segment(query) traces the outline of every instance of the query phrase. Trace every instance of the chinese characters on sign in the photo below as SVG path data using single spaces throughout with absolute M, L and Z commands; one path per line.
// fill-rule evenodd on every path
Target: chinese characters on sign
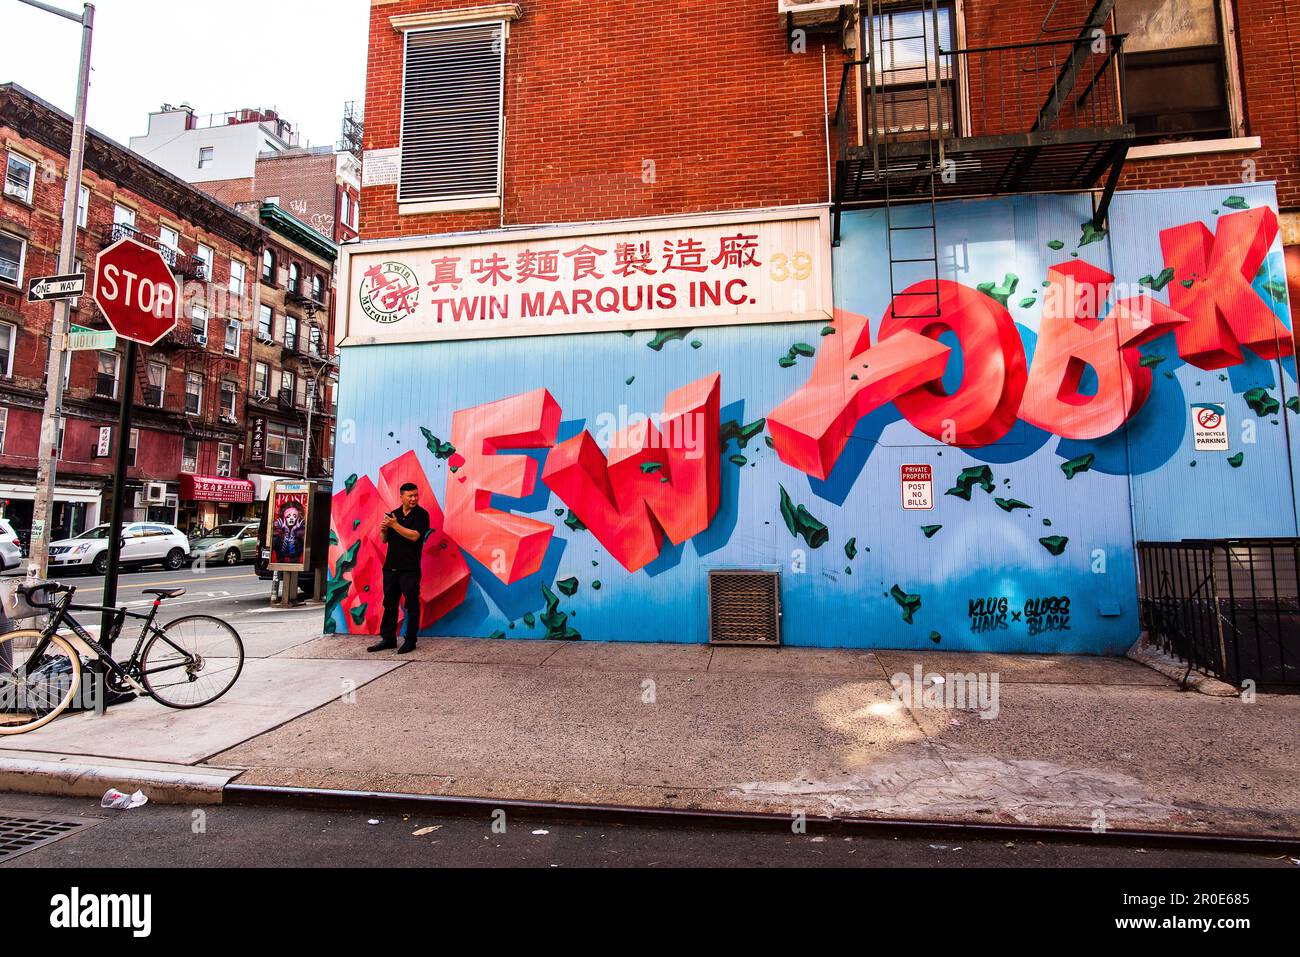
M 249 451 L 249 459 L 251 464 L 264 464 L 265 458 L 266 418 L 256 417 L 252 421 L 251 441 Z
M 671 321 L 693 325 L 830 319 L 829 275 L 822 249 L 827 248 L 824 217 L 818 214 L 802 218 L 694 226 L 601 236 L 544 234 L 490 245 L 453 245 L 352 256 L 349 267 L 351 290 L 346 344 L 387 341 L 428 341 L 671 327 Z

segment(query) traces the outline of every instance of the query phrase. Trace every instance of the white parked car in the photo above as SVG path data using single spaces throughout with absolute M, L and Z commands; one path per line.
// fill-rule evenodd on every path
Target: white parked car
M 7 520 L 0 519 L 0 572 L 6 572 L 11 571 L 21 566 L 23 561 L 21 540 Z
M 188 558 L 190 544 L 186 535 L 173 526 L 151 523 L 132 523 L 123 526 L 123 546 L 121 552 L 121 562 L 124 567 L 140 567 L 156 564 L 173 571 L 183 568 Z M 110 526 L 104 525 L 90 530 L 75 538 L 53 543 L 49 549 L 49 569 L 90 570 L 101 575 L 107 571 Z

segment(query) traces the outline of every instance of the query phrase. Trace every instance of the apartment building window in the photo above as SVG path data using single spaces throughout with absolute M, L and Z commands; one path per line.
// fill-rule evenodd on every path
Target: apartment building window
M 148 384 L 145 388 L 143 397 L 145 405 L 155 408 L 162 408 L 164 399 L 167 374 L 167 365 L 160 362 L 150 362 L 147 366 L 146 374 Z
M 270 388 L 269 389 L 270 373 L 269 366 L 265 363 L 257 362 L 254 367 L 254 392 L 257 397 L 265 398 L 269 396 Z
M 309 400 L 312 382 L 305 377 L 300 377 L 297 382 L 297 389 L 295 399 L 295 406 L 299 408 L 305 408 L 309 407 Z
M 201 415 L 202 409 L 204 382 L 203 377 L 196 373 L 188 373 L 186 377 L 186 413 L 192 415 Z
M 312 277 L 312 300 L 319 303 L 324 303 L 324 278 L 318 274 Z
M 232 476 L 233 454 L 233 446 L 225 443 L 218 444 L 217 477 L 222 478 L 228 478 Z
M 96 396 L 113 399 L 117 398 L 119 357 L 116 353 L 108 352 L 98 352 L 98 358 L 96 384 Z
M 4 448 L 7 431 L 7 427 L 8 407 L 0 407 L 0 454 L 4 454 Z
M 170 266 L 175 267 L 180 257 L 180 237 L 177 231 L 164 225 L 159 226 L 159 251 Z
M 302 427 L 289 426 L 275 422 L 267 422 L 266 451 L 266 465 L 272 469 L 298 473 L 302 472 L 305 450 L 305 431 Z
M 870 25 L 875 69 L 883 93 L 877 101 L 876 121 L 880 133 L 896 137 L 923 137 L 939 127 L 950 131 L 955 120 L 954 79 L 951 56 L 943 57 L 938 66 L 939 89 L 936 95 L 935 16 L 929 5 L 888 9 L 874 16 Z M 954 3 L 938 3 L 938 46 L 946 51 L 954 47 Z
M 290 292 L 296 295 L 301 295 L 301 266 L 297 263 L 292 263 L 289 268 L 288 288 Z
M 213 280 L 215 255 L 214 250 L 210 247 L 200 243 L 197 245 L 196 258 L 202 265 L 202 274 L 199 278 L 203 281 L 209 282 Z
M 119 204 L 115 204 L 113 222 L 115 226 L 125 227 L 133 232 L 135 227 L 136 215 L 134 210 Z
M 180 471 L 192 474 L 197 473 L 199 460 L 199 442 L 197 439 L 185 438 L 183 444 L 181 467 Z
M 90 196 L 90 189 L 82 184 L 79 189 L 77 216 L 78 227 L 84 229 L 88 224 L 88 211 Z
M 352 226 L 351 215 L 351 197 L 345 188 L 341 193 L 341 222 L 345 225 Z
M 236 419 L 237 393 L 237 386 L 231 381 L 223 380 L 220 387 L 220 410 L 223 418 Z
M 129 435 L 129 441 L 127 462 L 129 467 L 135 467 L 137 463 L 138 446 L 140 433 L 138 429 L 131 429 Z
M 1116 32 L 1129 34 L 1123 46 L 1127 112 L 1140 137 L 1149 141 L 1217 138 L 1235 135 L 1229 64 L 1235 64 L 1235 53 L 1225 42 L 1230 6 L 1223 0 L 1181 0 L 1177 5 L 1164 0 L 1127 0 L 1116 7 Z
M 262 259 L 262 281 L 275 286 L 276 280 L 276 257 L 274 251 L 268 248 L 264 251 Z
M 263 304 L 260 308 L 258 326 L 258 338 L 265 342 L 274 342 L 274 337 L 273 333 L 274 327 L 274 313 L 271 307 Z
M 399 204 L 491 199 L 482 205 L 495 205 L 499 195 L 502 142 L 502 99 L 505 50 L 503 22 L 408 31 L 405 36 Z
M 208 327 L 209 312 L 206 307 L 195 304 L 192 307 L 192 329 L 195 336 L 200 337 L 206 342 Z
M 65 428 L 66 424 L 65 420 L 60 418 L 58 426 L 55 455 L 57 460 L 62 460 L 64 455 L 64 448 Z
M 84 272 L 83 261 L 79 255 L 74 260 L 73 274 L 81 274 Z M 80 297 L 69 300 L 69 309 L 75 311 L 79 309 L 80 301 Z M 92 283 L 94 277 L 87 275 L 87 284 Z
M 245 264 L 235 259 L 231 259 L 230 264 L 230 276 L 228 284 L 228 290 L 232 296 L 242 297 L 245 292 L 246 272 L 246 268 Z
M 13 353 L 16 342 L 16 327 L 8 323 L 0 323 L 0 374 L 7 378 L 12 376 Z
M 287 371 L 281 371 L 281 384 L 280 397 L 283 402 L 287 404 L 293 404 L 296 394 L 296 377 L 294 373 Z
M 201 147 L 199 151 L 198 164 L 198 169 L 206 169 L 212 167 L 215 161 L 215 147 Z
M 309 332 L 309 348 L 311 353 L 316 356 L 321 355 L 322 332 L 319 326 L 313 323 L 310 327 Z
M 12 234 L 0 231 L 0 283 L 17 287 L 21 287 L 22 283 L 26 245 L 25 240 Z
M 30 205 L 33 201 L 36 164 L 31 159 L 10 151 L 7 162 L 4 191 L 6 195 Z
M 286 314 L 285 323 L 284 346 L 288 349 L 296 351 L 298 347 L 298 334 L 299 322 L 297 318 Z
M 241 328 L 241 323 L 237 320 L 229 320 L 227 324 L 225 337 L 224 350 L 225 354 L 231 356 L 238 356 L 240 348 Z

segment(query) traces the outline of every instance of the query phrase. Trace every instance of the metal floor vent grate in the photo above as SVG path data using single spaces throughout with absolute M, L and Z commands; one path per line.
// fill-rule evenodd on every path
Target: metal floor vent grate
M 709 572 L 709 642 L 715 645 L 780 646 L 781 640 L 780 577 L 776 572 L 730 570 Z
M 71 836 L 80 830 L 100 824 L 98 820 L 76 818 L 31 817 L 16 812 L 0 810 L 0 864 L 24 854 Z

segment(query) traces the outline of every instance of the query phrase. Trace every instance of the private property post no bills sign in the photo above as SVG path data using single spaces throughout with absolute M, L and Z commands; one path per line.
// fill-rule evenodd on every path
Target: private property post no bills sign
M 905 465 L 901 467 L 902 504 L 903 510 L 934 510 L 934 493 L 933 470 L 930 465 Z
M 1230 445 L 1226 408 L 1223 404 L 1199 403 L 1192 406 L 1192 418 L 1196 451 L 1230 451 Z

